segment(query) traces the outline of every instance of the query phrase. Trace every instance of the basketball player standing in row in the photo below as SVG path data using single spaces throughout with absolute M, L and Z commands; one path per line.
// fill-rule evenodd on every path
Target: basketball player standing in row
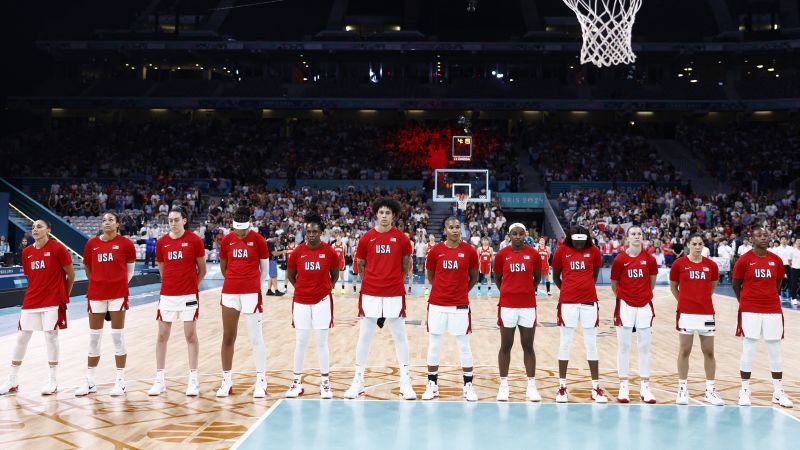
M 676 327 L 679 333 L 679 351 L 677 363 L 679 382 L 676 404 L 685 405 L 689 402 L 688 387 L 689 358 L 692 349 L 694 334 L 698 334 L 704 359 L 704 368 L 706 376 L 706 387 L 704 400 L 713 405 L 720 406 L 724 405 L 724 401 L 715 390 L 715 372 L 716 364 L 714 352 L 715 314 L 712 297 L 718 282 L 718 265 L 710 259 L 702 256 L 704 245 L 703 234 L 695 233 L 688 238 L 689 254 L 676 259 L 670 270 L 670 289 L 678 303 L 677 310 Z
M 345 263 L 346 244 L 342 240 L 342 231 L 336 231 L 335 241 L 332 245 L 332 248 L 336 254 L 337 258 L 338 268 L 338 272 L 344 275 Z M 341 295 L 345 295 L 344 276 L 342 276 L 341 283 L 341 289 L 340 291 Z M 331 294 L 335 293 L 335 282 L 332 287 Z
M 202 240 L 195 234 L 187 230 L 188 214 L 184 207 L 176 206 L 171 209 L 168 215 L 169 232 L 160 238 L 157 243 L 156 258 L 162 280 L 157 314 L 158 332 L 156 347 L 157 372 L 153 385 L 147 393 L 152 396 L 160 395 L 166 391 L 165 380 L 165 367 L 168 342 L 173 321 L 183 323 L 184 334 L 187 345 L 189 365 L 189 373 L 186 391 L 187 396 L 199 396 L 199 386 L 197 370 L 198 364 L 199 344 L 196 332 L 196 323 L 199 313 L 199 285 L 206 273 L 205 252 Z
M 430 255 L 430 253 L 434 246 L 436 245 L 435 236 L 433 233 L 428 236 L 428 243 L 426 244 L 425 251 L 426 249 L 425 255 L 426 261 L 422 266 L 427 266 L 427 259 Z M 425 272 L 426 279 L 424 280 L 425 284 L 424 296 L 426 299 L 429 295 L 429 288 L 431 281 L 427 277 L 427 269 Z
M 500 328 L 501 344 L 498 354 L 498 362 L 500 377 L 500 384 L 496 400 L 501 401 L 508 401 L 509 397 L 508 372 L 516 327 L 518 328 L 524 356 L 524 363 L 528 379 L 525 399 L 529 401 L 541 401 L 541 397 L 536 387 L 535 380 L 536 362 L 534 348 L 534 342 L 536 319 L 536 292 L 540 275 L 540 261 L 538 251 L 523 244 L 527 233 L 525 226 L 519 222 L 509 226 L 510 245 L 500 250 L 495 257 L 494 265 L 495 281 L 500 292 L 498 307 L 498 324 Z
M 492 282 L 492 265 L 493 249 L 489 244 L 489 240 L 487 237 L 483 237 L 481 241 L 481 245 L 478 249 L 479 255 L 479 272 L 480 276 L 477 295 L 480 295 L 481 285 L 485 283 L 487 284 L 487 295 L 488 297 L 491 290 Z
M 222 383 L 216 394 L 217 397 L 228 397 L 233 391 L 233 382 L 231 372 L 240 313 L 244 315 L 253 353 L 256 371 L 256 382 L 253 393 L 253 398 L 262 398 L 266 396 L 267 384 L 265 373 L 266 365 L 266 350 L 262 330 L 262 305 L 261 284 L 267 281 L 269 272 L 269 252 L 266 239 L 260 234 L 252 230 L 250 220 L 251 212 L 248 207 L 240 206 L 235 211 L 233 216 L 232 231 L 225 235 L 220 245 L 220 270 L 224 278 L 220 302 L 223 330 L 221 349 Z
M 400 371 L 400 393 L 403 398 L 409 400 L 416 400 L 416 394 L 412 388 L 409 371 L 409 348 L 405 325 L 405 299 L 404 278 L 410 267 L 412 250 L 410 241 L 404 233 L 391 224 L 398 217 L 401 206 L 396 200 L 389 198 L 380 198 L 374 202 L 373 207 L 377 222 L 375 227 L 366 232 L 360 239 L 356 256 L 362 280 L 359 302 L 359 314 L 360 318 L 359 337 L 356 349 L 356 360 L 355 375 L 351 386 L 344 394 L 344 398 L 356 398 L 364 393 L 364 374 L 372 339 L 377 329 L 387 323 L 394 339 L 397 359 Z
M 287 277 L 294 288 L 292 311 L 292 325 L 295 329 L 296 339 L 294 358 L 294 375 L 292 384 L 285 395 L 289 398 L 295 398 L 303 394 L 302 373 L 305 353 L 312 328 L 316 332 L 315 340 L 319 361 L 321 378 L 320 395 L 321 399 L 331 399 L 333 395 L 329 377 L 329 359 L 328 333 L 333 324 L 333 297 L 331 293 L 339 276 L 339 263 L 337 254 L 331 246 L 321 241 L 320 237 L 326 228 L 319 214 L 309 213 L 304 218 L 305 228 L 305 242 L 299 245 L 288 261 L 287 268 Z
M 89 328 L 89 345 L 87 370 L 85 383 L 76 389 L 75 396 L 82 396 L 96 392 L 95 373 L 99 362 L 104 320 L 108 315 L 111 322 L 111 335 L 115 349 L 116 377 L 114 386 L 110 392 L 110 396 L 122 396 L 125 392 L 125 383 L 124 372 L 126 364 L 127 354 L 124 338 L 124 326 L 129 294 L 128 285 L 134 274 L 136 255 L 136 250 L 131 240 L 118 234 L 120 224 L 119 217 L 116 212 L 109 211 L 103 214 L 101 223 L 102 234 L 87 241 L 84 252 L 84 265 L 88 280 L 87 301 Z
M 601 253 L 593 243 L 588 230 L 580 225 L 570 229 L 562 245 L 557 248 L 553 258 L 553 278 L 560 291 L 557 309 L 558 323 L 560 328 L 559 365 L 559 387 L 555 402 L 563 403 L 568 401 L 567 382 L 566 378 L 571 345 L 575 329 L 579 324 L 583 329 L 584 343 L 592 380 L 591 398 L 598 403 L 607 403 L 607 399 L 599 383 L 599 370 L 596 329 L 599 325 L 599 306 L 595 285 L 602 263 Z
M 545 282 L 547 296 L 551 296 L 550 268 L 549 267 L 549 259 L 551 255 L 551 252 L 545 237 L 540 237 L 537 248 L 540 258 L 541 263 L 540 267 L 542 278 Z
M 751 395 L 749 386 L 753 358 L 758 340 L 763 337 L 766 345 L 773 382 L 773 391 L 772 402 L 784 407 L 792 407 L 793 403 L 784 392 L 782 385 L 782 372 L 780 352 L 780 341 L 784 338 L 783 316 L 779 292 L 784 276 L 784 266 L 780 257 L 768 251 L 769 235 L 762 226 L 757 225 L 752 228 L 751 235 L 753 249 L 740 257 L 734 266 L 732 287 L 739 303 L 739 316 L 736 336 L 744 336 L 740 367 L 742 383 L 738 402 L 739 406 L 751 406 Z
M 48 238 L 51 228 L 49 224 L 43 220 L 37 220 L 33 223 L 31 234 L 34 240 L 34 244 L 24 248 L 21 258 L 24 272 L 28 279 L 28 283 L 23 300 L 18 327 L 17 341 L 12 351 L 11 371 L 6 381 L 0 388 L 0 395 L 18 391 L 18 373 L 26 352 L 33 331 L 43 331 L 44 335 L 49 366 L 49 378 L 47 384 L 41 390 L 41 395 L 51 395 L 57 393 L 57 369 L 59 357 L 58 329 L 67 329 L 67 305 L 75 277 L 71 258 L 64 245 Z
M 627 229 L 627 248 L 614 259 L 611 269 L 611 287 L 616 299 L 614 319 L 618 341 L 617 364 L 620 383 L 618 397 L 620 403 L 630 403 L 628 379 L 630 350 L 632 343 L 633 329 L 637 331 L 640 385 L 640 398 L 643 403 L 652 404 L 657 402 L 649 388 L 650 354 L 652 339 L 652 324 L 655 316 L 652 300 L 658 273 L 658 266 L 654 257 L 642 249 L 643 239 L 642 227 L 632 226 Z
M 478 280 L 478 256 L 473 246 L 461 240 L 461 225 L 457 217 L 451 216 L 445 222 L 446 241 L 435 245 L 426 259 L 427 276 L 432 285 L 431 293 L 428 303 L 427 329 L 429 333 L 429 344 L 427 356 L 428 380 L 422 399 L 429 400 L 438 397 L 438 370 L 440 358 L 442 336 L 446 332 L 454 336 L 458 346 L 464 381 L 463 396 L 468 401 L 477 401 L 478 397 L 473 388 L 473 359 L 470 346 L 471 322 L 471 313 L 469 303 L 469 292 Z

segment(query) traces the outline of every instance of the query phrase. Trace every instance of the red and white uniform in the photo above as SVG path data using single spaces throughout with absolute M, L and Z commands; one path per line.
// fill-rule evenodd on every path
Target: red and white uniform
M 226 271 L 221 296 L 220 304 L 247 314 L 262 312 L 261 279 L 260 262 L 270 257 L 266 238 L 251 229 L 243 239 L 238 237 L 234 232 L 230 232 L 223 238 L 220 248 L 220 259 L 226 260 Z
M 658 276 L 658 266 L 654 257 L 649 253 L 642 251 L 635 257 L 622 252 L 614 260 L 611 270 L 611 280 L 617 281 L 617 292 L 614 319 L 615 326 L 643 328 L 651 327 L 655 316 L 652 302 L 653 294 L 650 281 L 651 276 Z
M 493 251 L 492 246 L 483 247 L 482 245 L 479 249 L 479 257 L 480 259 L 479 272 L 484 275 L 487 275 L 491 273 L 491 263 Z
M 536 322 L 536 308 L 535 285 L 535 272 L 540 270 L 541 265 L 539 254 L 535 249 L 529 246 L 524 245 L 519 251 L 514 251 L 511 245 L 499 250 L 495 256 L 493 271 L 496 277 L 500 277 L 501 281 L 498 308 L 498 326 L 512 328 L 519 325 L 528 328 L 534 327 Z
M 712 300 L 713 289 L 711 285 L 719 279 L 719 272 L 717 264 L 708 258 L 704 257 L 697 263 L 692 262 L 686 255 L 675 260 L 670 270 L 670 282 L 678 282 L 678 299 L 676 323 L 676 327 L 681 334 L 692 334 L 696 332 L 704 336 L 713 336 L 715 329 L 715 313 Z
M 352 250 L 352 259 L 353 259 L 351 271 L 353 275 L 358 275 L 359 272 L 358 269 L 357 257 L 358 241 L 356 240 L 353 245 Z M 354 276 L 353 280 L 354 282 L 356 278 Z
M 426 258 L 426 269 L 435 273 L 428 304 L 428 331 L 433 334 L 442 334 L 446 331 L 455 336 L 471 333 L 471 317 L 468 294 L 469 280 L 469 271 L 478 269 L 478 257 L 474 248 L 466 242 L 460 241 L 456 247 L 450 248 L 443 242 L 435 245 Z
M 58 328 L 63 329 L 67 328 L 66 304 L 70 302 L 67 290 L 67 279 L 63 267 L 71 265 L 72 261 L 67 249 L 60 243 L 50 238 L 40 250 L 33 245 L 24 248 L 21 256 L 24 274 L 28 277 L 28 284 L 23 301 L 18 328 L 27 331 L 50 331 Z
M 773 253 L 767 252 L 765 256 L 759 257 L 751 250 L 738 258 L 733 271 L 733 279 L 742 280 L 739 308 L 739 321 L 736 335 L 756 339 L 763 336 L 765 340 L 778 340 L 783 338 L 783 316 L 777 282 L 785 277 L 785 271 L 781 258 Z
M 359 239 L 356 258 L 366 260 L 366 266 L 362 276 L 361 293 L 359 301 L 359 316 L 374 318 L 390 318 L 405 317 L 405 291 L 403 269 L 403 257 L 410 257 L 412 250 L 411 242 L 405 234 L 395 227 L 391 227 L 387 232 L 379 232 L 374 228 L 368 231 Z
M 285 249 L 285 254 L 287 262 L 290 257 L 292 253 L 298 246 L 299 245 L 294 242 L 289 242 L 291 243 L 288 243 Z
M 186 230 L 180 238 L 174 239 L 168 233 L 158 239 L 156 250 L 156 261 L 163 264 L 160 297 L 157 315 L 157 319 L 167 322 L 188 321 L 196 320 L 199 314 L 198 280 L 197 273 L 197 258 L 204 257 L 205 251 L 202 240 L 195 234 Z
M 331 294 L 332 286 L 330 276 L 330 269 L 338 267 L 337 254 L 331 246 L 321 241 L 319 248 L 311 249 L 304 243 L 299 245 L 288 260 L 287 270 L 292 270 L 297 272 L 296 280 L 294 284 L 294 292 L 292 310 L 292 325 L 297 329 L 327 329 L 333 327 L 333 300 Z
M 340 270 L 344 270 L 345 266 L 345 247 L 343 243 L 333 243 L 332 247 L 337 256 L 338 266 Z
M 547 275 L 549 271 L 549 263 L 548 259 L 549 257 L 549 253 L 546 246 L 539 246 L 537 249 L 539 253 L 540 257 L 540 265 L 541 271 L 543 275 Z
M 582 327 L 587 328 L 599 326 L 599 308 L 595 286 L 594 269 L 602 266 L 602 257 L 598 248 L 593 245 L 580 250 L 562 244 L 557 248 L 553 257 L 552 266 L 554 270 L 561 270 L 562 282 L 558 306 L 558 326 L 577 327 L 579 323 Z
M 123 311 L 128 309 L 128 300 L 129 292 L 127 274 L 127 263 L 136 261 L 136 253 L 134 245 L 131 240 L 119 234 L 107 242 L 98 236 L 91 238 L 86 244 L 83 256 L 85 265 L 89 272 L 87 296 L 87 306 L 89 313 L 104 313 L 108 311 Z

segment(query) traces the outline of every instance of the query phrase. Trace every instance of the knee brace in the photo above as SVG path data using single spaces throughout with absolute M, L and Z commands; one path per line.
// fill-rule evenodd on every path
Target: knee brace
M 89 331 L 89 346 L 88 357 L 100 357 L 100 350 L 103 331 L 102 329 L 96 330 L 93 329 Z
M 427 356 L 427 365 L 432 366 L 438 366 L 440 361 L 440 355 L 442 335 L 430 333 L 429 336 L 429 344 Z
M 590 328 L 583 328 L 584 343 L 587 357 L 587 360 L 592 361 L 598 360 L 597 341 L 597 334 L 595 326 Z
M 112 329 L 111 334 L 115 349 L 115 356 L 122 356 L 127 354 L 125 343 L 124 334 L 124 330 L 120 329 Z
M 456 339 L 459 351 L 462 368 L 466 368 L 473 367 L 473 359 L 471 351 L 470 340 L 469 333 L 464 335 L 456 336 Z
M 572 327 L 568 327 L 563 326 L 559 327 L 560 333 L 560 340 L 558 358 L 560 360 L 569 360 L 570 356 L 570 350 L 574 332 L 576 328 Z

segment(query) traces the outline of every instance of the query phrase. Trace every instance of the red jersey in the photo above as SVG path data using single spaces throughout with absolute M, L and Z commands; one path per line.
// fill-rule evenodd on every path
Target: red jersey
M 338 268 L 337 254 L 330 245 L 322 242 L 317 249 L 309 249 L 305 243 L 299 245 L 288 259 L 287 270 L 293 270 L 298 273 L 294 285 L 294 302 L 304 304 L 315 304 L 330 296 L 332 288 L 330 276 L 330 269 L 334 267 Z
M 358 247 L 358 240 L 356 240 L 353 245 L 352 248 L 352 252 L 351 256 L 353 260 L 352 263 L 352 273 L 355 275 L 359 274 L 358 273 L 358 267 L 357 260 L 356 256 Z
M 198 285 L 196 259 L 205 255 L 205 251 L 202 240 L 195 234 L 189 231 L 185 231 L 179 239 L 173 239 L 168 232 L 157 240 L 156 257 L 157 262 L 163 263 L 162 280 L 160 294 L 170 296 L 198 294 Z
M 777 280 L 782 280 L 785 275 L 783 263 L 780 257 L 768 251 L 765 256 L 759 257 L 751 250 L 740 257 L 735 264 L 733 272 L 733 279 L 743 281 L 740 294 L 739 312 L 766 313 L 782 313 L 780 299 L 777 287 Z
M 578 250 L 566 245 L 561 245 L 556 249 L 552 264 L 553 270 L 562 270 L 562 285 L 558 303 L 586 303 L 598 301 L 595 287 L 594 268 L 600 268 L 602 264 L 602 257 L 599 250 L 594 246 Z
M 298 245 L 294 242 L 289 242 L 291 243 L 288 243 L 285 249 L 285 254 L 287 262 L 289 258 L 290 257 L 292 252 L 296 249 Z
M 129 294 L 127 274 L 127 263 L 136 261 L 136 252 L 133 242 L 124 236 L 118 235 L 110 241 L 105 241 L 98 236 L 91 238 L 86 244 L 83 256 L 85 265 L 90 274 L 87 295 L 88 300 L 109 300 L 121 298 L 127 298 Z
M 228 233 L 223 239 L 220 248 L 220 259 L 226 260 L 227 264 L 222 290 L 223 294 L 246 294 L 259 293 L 261 288 L 260 260 L 270 258 L 266 239 L 257 232 L 250 230 L 242 240 L 233 232 Z
M 336 254 L 338 263 L 340 269 L 343 269 L 345 265 L 344 262 L 345 260 L 344 255 L 345 251 L 344 244 L 340 243 L 335 243 L 330 245 Z
M 549 268 L 548 253 L 546 245 L 545 247 L 540 246 L 537 249 L 539 253 L 540 259 L 540 266 L 542 273 L 546 272 Z
M 653 297 L 653 293 L 650 284 L 650 276 L 658 276 L 658 266 L 654 257 L 646 252 L 642 252 L 634 258 L 626 253 L 622 253 L 617 256 L 614 261 L 611 268 L 611 280 L 617 281 L 617 298 L 623 300 L 632 307 L 642 307 L 650 303 Z
M 536 308 L 534 271 L 540 271 L 540 260 L 539 253 L 530 246 L 523 245 L 522 250 L 514 251 L 512 247 L 508 246 L 502 249 L 495 255 L 494 268 L 495 275 L 501 277 L 499 306 L 511 308 Z
M 360 238 L 356 258 L 366 260 L 366 266 L 362 278 L 361 293 L 373 296 L 402 296 L 405 292 L 402 260 L 404 256 L 410 256 L 412 252 L 411 242 L 405 234 L 395 227 L 391 227 L 389 231 L 382 233 L 373 228 L 368 231 Z
M 469 272 L 478 268 L 478 257 L 474 248 L 464 241 L 460 241 L 457 247 L 450 248 L 443 242 L 435 245 L 426 259 L 426 269 L 436 272 L 434 278 L 428 303 L 441 306 L 461 306 L 469 304 L 468 294 Z
M 66 289 L 66 275 L 62 267 L 73 264 L 71 258 L 65 247 L 57 241 L 49 239 L 41 249 L 36 249 L 35 244 L 27 247 L 23 250 L 21 258 L 24 272 L 28 279 L 28 284 L 23 301 L 22 309 L 35 309 L 58 306 L 62 303 L 69 303 L 69 298 Z
M 718 280 L 718 268 L 717 263 L 703 256 L 701 262 L 697 263 L 692 262 L 686 255 L 677 259 L 673 264 L 670 270 L 670 281 L 679 283 L 679 291 L 677 312 L 684 314 L 715 314 L 712 300 L 712 283 Z
M 438 244 L 434 243 L 432 245 L 429 241 L 426 245 L 426 257 L 430 254 L 431 250 Z
M 480 246 L 478 252 L 479 250 L 479 257 L 481 273 L 485 274 L 490 272 L 491 266 L 491 262 L 493 250 L 491 247 L 484 247 Z

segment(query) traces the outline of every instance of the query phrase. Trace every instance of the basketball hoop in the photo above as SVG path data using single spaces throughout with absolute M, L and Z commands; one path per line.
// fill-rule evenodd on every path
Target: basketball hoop
M 470 195 L 465 193 L 460 193 L 456 195 L 456 198 L 459 210 L 464 211 L 466 210 L 468 201 L 470 197 Z
M 575 13 L 581 26 L 583 42 L 580 60 L 581 64 L 591 63 L 599 67 L 633 63 L 636 58 L 631 46 L 632 30 L 636 14 L 642 5 L 642 0 L 562 0 Z

